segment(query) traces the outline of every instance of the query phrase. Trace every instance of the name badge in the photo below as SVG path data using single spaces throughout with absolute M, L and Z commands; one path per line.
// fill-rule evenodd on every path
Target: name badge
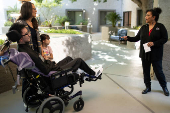
M 157 27 L 156 30 L 160 30 L 161 29 Z

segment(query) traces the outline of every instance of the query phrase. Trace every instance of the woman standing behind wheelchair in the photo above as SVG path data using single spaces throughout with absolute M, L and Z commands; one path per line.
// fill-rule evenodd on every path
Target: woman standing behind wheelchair
M 29 44 L 32 49 L 40 54 L 41 54 L 42 50 L 41 49 L 41 42 L 40 35 L 38 29 L 38 23 L 35 17 L 36 17 L 37 10 L 36 9 L 33 3 L 29 2 L 24 2 L 21 7 L 20 14 L 21 14 L 17 20 L 17 22 L 21 23 L 25 25 L 26 25 L 26 29 L 27 29 L 30 34 L 31 32 L 30 40 Z M 24 92 L 26 90 L 29 85 L 28 84 L 27 80 L 23 79 L 22 86 L 22 97 Z M 28 35 L 27 33 L 26 35 Z
M 163 45 L 167 42 L 168 38 L 167 30 L 166 29 L 163 24 L 157 22 L 159 18 L 159 14 L 163 11 L 159 8 L 155 8 L 146 11 L 146 17 L 145 15 L 146 22 L 147 24 L 142 26 L 138 33 L 135 37 L 130 37 L 128 36 L 120 37 L 131 42 L 135 42 L 141 40 L 140 45 L 140 53 L 139 55 L 142 61 L 143 70 L 144 78 L 144 82 L 146 86 L 146 89 L 142 91 L 142 94 L 145 94 L 151 91 L 151 85 L 150 70 L 151 64 L 152 64 L 154 71 L 159 82 L 166 96 L 169 96 L 169 92 L 167 88 L 167 84 L 165 76 L 162 70 L 162 65 L 163 49 Z M 151 51 L 147 52 L 145 52 L 143 44 L 147 44 L 147 46 L 151 48 Z
M 29 44 L 32 49 L 40 53 L 41 53 L 41 44 L 40 40 L 41 42 L 40 35 L 38 29 L 38 23 L 35 17 L 36 17 L 36 13 L 37 11 L 33 3 L 29 2 L 24 2 L 22 6 L 21 7 L 20 14 L 21 12 L 21 14 L 17 20 L 17 22 L 21 23 L 25 25 L 26 25 L 26 27 L 29 33 L 30 31 L 31 35 L 31 40 Z

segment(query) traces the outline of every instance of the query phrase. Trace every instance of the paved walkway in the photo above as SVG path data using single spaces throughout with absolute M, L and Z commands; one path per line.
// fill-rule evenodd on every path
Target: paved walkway
M 101 65 L 105 68 L 102 76 L 102 80 L 99 80 L 95 82 L 85 82 L 82 88 L 79 87 L 79 85 L 75 85 L 75 89 L 74 92 L 81 90 L 83 91 L 83 97 L 85 104 L 84 109 L 78 113 L 170 113 L 170 97 L 166 97 L 163 93 L 161 88 L 157 81 L 152 80 L 152 91 L 146 95 L 142 95 L 141 92 L 145 87 L 143 83 L 143 79 L 142 72 L 141 62 L 138 56 L 139 54 L 139 50 L 131 49 L 126 48 L 126 44 L 118 44 L 118 42 L 113 42 L 109 43 L 101 40 L 101 33 L 92 34 L 94 40 L 92 45 L 93 51 L 93 55 L 91 59 L 86 61 L 89 65 L 93 67 L 97 67 Z M 21 96 L 21 91 L 17 92 L 17 94 L 13 95 L 11 90 L 10 91 L 0 94 L 0 113 L 25 113 L 25 108 L 22 101 Z M 69 104 L 65 109 L 65 113 L 74 113 L 73 104 L 77 98 L 71 100 Z M 35 109 L 30 109 L 28 113 L 35 113 Z M 168 87 L 170 90 L 170 84 L 168 81 Z M 18 88 L 21 89 L 21 87 Z

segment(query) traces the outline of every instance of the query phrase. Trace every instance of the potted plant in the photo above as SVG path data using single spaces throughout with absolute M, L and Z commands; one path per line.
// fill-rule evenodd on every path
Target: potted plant
M 108 41 L 110 41 L 110 34 L 109 33 L 111 32 L 115 34 L 116 36 L 117 34 L 118 28 L 116 27 L 116 23 L 121 20 L 122 20 L 120 16 L 120 15 L 115 12 L 110 12 L 112 13 L 107 14 L 105 18 L 111 22 L 112 24 L 112 26 L 103 26 L 101 30 L 102 30 L 102 39 Z
M 121 20 L 122 20 L 120 16 L 120 15 L 115 12 L 112 12 L 106 15 L 106 19 L 112 22 L 112 27 L 115 27 L 117 22 Z
M 69 22 L 69 18 L 66 16 L 61 17 L 63 16 L 57 16 L 57 18 L 55 22 L 55 23 L 59 23 L 60 25 L 64 26 L 65 22 Z
M 88 24 L 88 20 L 83 20 L 85 19 L 81 20 L 80 21 L 75 24 L 77 25 L 87 25 Z

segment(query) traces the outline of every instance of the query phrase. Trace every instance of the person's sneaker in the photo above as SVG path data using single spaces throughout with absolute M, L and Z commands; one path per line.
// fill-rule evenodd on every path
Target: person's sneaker
M 97 77 L 102 74 L 103 70 L 103 67 L 99 67 L 98 69 L 94 70 L 95 72 L 95 76 Z

